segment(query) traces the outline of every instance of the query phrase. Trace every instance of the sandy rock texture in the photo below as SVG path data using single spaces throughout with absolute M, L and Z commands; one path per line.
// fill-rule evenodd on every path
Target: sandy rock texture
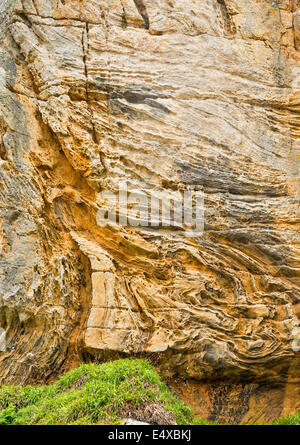
M 300 149 L 300 0 L 0 0 L 0 327 L 6 330 L 7 349 L 0 353 L 0 382 L 15 383 L 46 381 L 85 360 L 104 360 L 126 355 L 151 357 L 170 380 L 184 399 L 193 404 L 198 414 L 208 418 L 233 419 L 236 423 L 267 420 L 271 417 L 300 410 Z M 125 180 L 129 190 L 166 197 L 181 190 L 198 189 L 204 193 L 204 233 L 198 238 L 168 229 L 156 230 L 111 224 L 102 228 L 97 219 L 103 191 L 115 192 Z

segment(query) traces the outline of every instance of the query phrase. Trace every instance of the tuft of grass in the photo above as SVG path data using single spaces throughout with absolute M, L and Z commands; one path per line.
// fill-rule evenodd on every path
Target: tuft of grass
M 285 417 L 282 417 L 273 421 L 271 424 L 272 425 L 298 425 L 299 427 L 300 423 L 300 413 L 298 413 L 294 415 L 289 415 Z
M 124 413 L 129 405 L 131 414 L 136 409 L 139 414 L 148 406 L 158 406 L 165 418 L 170 418 L 178 424 L 205 424 L 204 420 L 195 418 L 191 409 L 176 397 L 158 375 L 154 367 L 149 361 L 139 359 L 135 360 L 125 359 L 101 364 L 85 364 L 74 370 L 64 375 L 52 385 L 44 386 L 1 386 L 0 391 L 0 425 L 27 425 L 31 424 L 54 425 L 60 425 L 119 424 L 123 422 Z

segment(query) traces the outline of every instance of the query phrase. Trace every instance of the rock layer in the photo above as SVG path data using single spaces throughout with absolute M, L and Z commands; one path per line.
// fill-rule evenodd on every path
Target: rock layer
M 299 183 L 300 161 L 299 131 L 300 43 L 300 4 L 298 0 L 106 0 L 2 0 L 0 7 L 1 52 L 0 59 L 0 326 L 6 331 L 7 347 L 0 355 L 1 382 L 18 383 L 47 380 L 84 360 L 104 360 L 122 355 L 151 357 L 167 377 L 179 376 L 183 398 L 192 393 L 193 404 L 207 417 L 220 416 L 230 405 L 243 406 L 244 415 L 235 420 L 261 419 L 300 409 L 299 384 L 300 292 Z M 115 192 L 124 180 L 132 191 L 166 198 L 181 190 L 195 189 L 204 191 L 204 231 L 201 237 L 190 238 L 184 233 L 119 225 L 100 226 L 97 219 L 103 191 Z M 265 411 L 256 408 L 265 405 L 269 396 L 273 401 Z M 253 391 L 260 388 L 279 388 L 274 391 Z

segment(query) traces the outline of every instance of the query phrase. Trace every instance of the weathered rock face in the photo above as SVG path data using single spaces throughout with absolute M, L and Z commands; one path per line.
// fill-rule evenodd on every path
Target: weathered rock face
M 298 339 L 300 334 L 300 180 L 299 110 L 300 102 L 300 1 L 294 0 L 0 0 L 1 42 L 0 65 L 0 326 L 6 331 L 7 347 L 0 355 L 0 374 L 3 383 L 45 381 L 86 359 L 100 360 L 121 355 L 146 355 L 156 361 L 164 375 L 187 380 L 176 387 L 205 417 L 234 418 L 236 422 L 263 420 L 300 409 L 300 360 Z M 115 192 L 125 180 L 129 190 L 166 197 L 179 190 L 194 188 L 204 191 L 204 235 L 194 238 L 167 228 L 156 230 L 111 224 L 101 228 L 96 214 L 103 205 L 98 192 Z

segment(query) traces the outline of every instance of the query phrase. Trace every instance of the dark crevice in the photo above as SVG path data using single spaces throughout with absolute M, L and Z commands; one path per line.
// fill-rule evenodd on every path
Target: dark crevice
M 125 29 L 126 29 L 128 25 L 126 15 L 126 13 L 123 7 L 122 20 L 122 28 Z
M 122 0 L 120 0 L 122 8 L 122 25 L 121 23 L 122 29 L 126 29 L 128 26 L 127 18 L 126 13 L 125 7 L 124 6 Z
M 88 45 L 89 31 L 88 24 L 87 22 L 84 31 L 83 29 L 82 36 L 82 42 L 83 60 L 84 70 L 86 82 L 85 83 L 85 90 L 86 100 L 88 103 L 89 98 L 88 87 L 88 79 L 87 60 L 87 56 L 86 54 L 88 49 Z M 87 43 L 87 47 L 86 49 L 86 45 Z M 86 38 L 86 43 L 85 41 Z
M 0 144 L 0 159 L 4 161 L 8 161 L 7 153 L 6 152 L 4 148 L 5 147 Z
M 32 24 L 27 15 L 23 13 L 19 13 L 18 16 L 28 27 L 28 28 L 32 28 Z
M 148 13 L 145 5 L 143 1 L 144 0 L 134 0 L 134 2 L 138 11 L 143 19 L 145 24 L 145 29 L 149 29 L 150 27 L 150 23 Z
M 95 127 L 93 119 L 93 114 L 91 109 L 90 108 L 90 100 L 88 88 L 88 79 L 87 58 L 87 54 L 89 50 L 89 25 L 90 24 L 86 23 L 82 35 L 82 41 L 83 61 L 85 77 L 85 92 L 86 100 L 89 110 L 91 120 L 92 130 L 92 134 L 93 140 L 95 144 L 98 144 L 97 136 Z

